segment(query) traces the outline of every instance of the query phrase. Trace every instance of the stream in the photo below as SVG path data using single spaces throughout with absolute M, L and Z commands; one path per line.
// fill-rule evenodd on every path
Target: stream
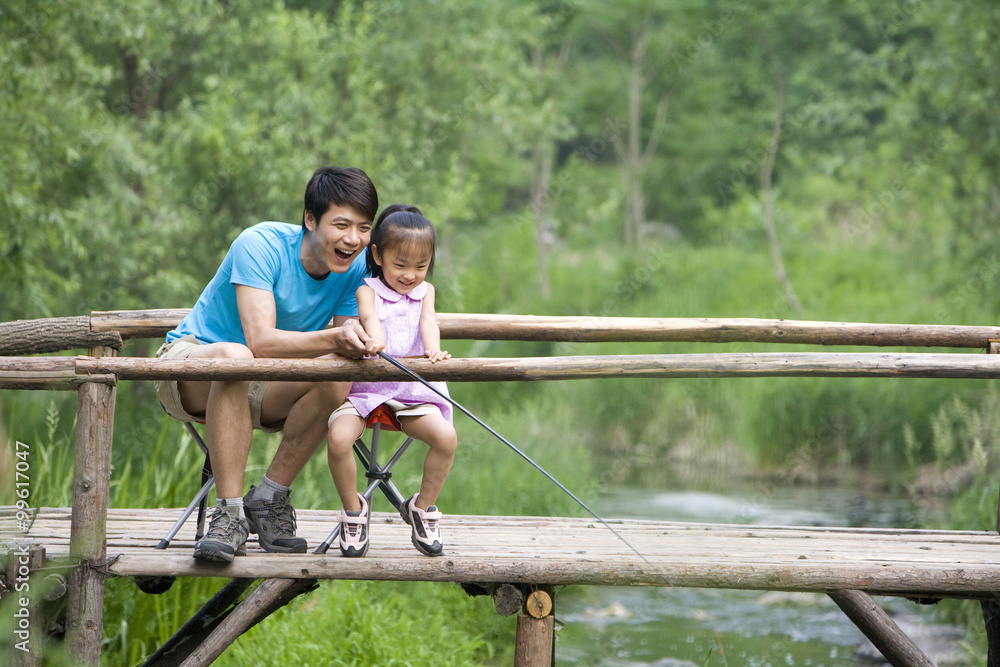
M 689 667 L 719 666 L 734 667 L 867 667 L 888 664 L 830 598 L 821 594 L 677 588 L 605 587 L 572 587 L 558 592 L 556 618 L 565 625 L 557 631 L 556 656 L 558 665 Z M 692 490 L 663 492 L 629 489 L 610 491 L 594 507 L 605 517 L 770 525 L 846 526 L 913 526 L 914 510 L 906 501 L 886 496 L 866 496 L 841 489 L 796 488 L 765 494 Z M 934 607 L 919 605 L 904 599 L 878 597 L 878 602 L 939 667 L 963 665 L 962 628 L 934 622 Z

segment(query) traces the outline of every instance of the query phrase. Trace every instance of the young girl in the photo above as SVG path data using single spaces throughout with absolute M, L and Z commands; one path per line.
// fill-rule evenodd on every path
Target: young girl
M 400 510 L 401 516 L 412 528 L 411 540 L 417 549 L 429 557 L 441 555 L 443 546 L 438 524 L 442 516 L 435 503 L 452 464 L 457 445 L 457 436 L 453 426 L 451 405 L 439 395 L 417 382 L 355 382 L 346 402 L 332 413 L 329 421 L 328 444 L 329 466 L 343 505 L 340 515 L 340 550 L 345 557 L 360 557 L 366 553 L 369 543 L 370 507 L 356 487 L 356 465 L 352 447 L 365 428 L 366 418 L 379 405 L 386 404 L 398 420 L 405 434 L 428 444 L 430 448 L 424 463 L 420 492 L 408 499 Z M 433 267 L 436 236 L 433 225 L 413 206 L 393 205 L 384 210 L 372 231 L 368 262 L 371 275 L 356 292 L 360 321 L 370 338 L 366 346 L 368 354 L 373 355 L 382 350 L 393 357 L 424 356 L 434 362 L 449 359 L 452 355 L 440 349 L 440 331 L 436 321 L 433 286 L 424 280 Z M 445 383 L 433 383 L 438 389 L 447 394 Z

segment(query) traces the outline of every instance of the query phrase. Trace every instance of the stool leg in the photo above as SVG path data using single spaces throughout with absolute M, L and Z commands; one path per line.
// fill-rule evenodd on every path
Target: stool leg
M 202 471 L 202 484 L 203 490 L 207 484 L 209 489 L 214 481 L 209 453 L 207 445 L 199 433 L 190 422 L 185 422 L 185 426 L 195 443 L 202 451 L 205 455 L 205 462 Z M 199 506 L 195 541 L 201 540 L 205 533 L 205 521 L 207 505 L 207 492 L 202 494 Z
M 205 463 L 202 470 L 202 487 L 206 491 L 201 494 L 201 499 L 198 508 L 197 527 L 195 541 L 201 540 L 205 533 L 205 522 L 207 505 L 208 491 L 214 483 L 214 477 L 212 472 L 210 459 L 206 453 Z
M 206 457 L 201 476 L 202 484 L 200 489 L 180 517 L 167 534 L 157 545 L 156 549 L 165 549 L 194 511 L 198 507 L 198 519 L 195 540 L 200 540 L 204 535 L 204 529 L 208 495 L 214 483 L 210 460 L 207 446 L 201 436 L 191 423 L 185 422 L 185 426 L 195 443 L 199 447 Z
M 196 507 L 200 506 L 204 507 L 205 501 L 214 483 L 214 478 L 210 476 L 178 520 L 163 539 L 157 545 L 156 549 L 165 549 L 176 535 L 187 520 L 194 512 Z M 199 528 L 199 531 L 203 529 L 203 517 L 201 517 L 202 524 Z

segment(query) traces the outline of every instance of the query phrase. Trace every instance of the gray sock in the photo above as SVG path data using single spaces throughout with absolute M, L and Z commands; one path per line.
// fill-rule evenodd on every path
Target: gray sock
M 238 519 L 245 519 L 243 498 L 230 498 L 232 499 L 219 498 L 217 501 L 217 506 L 220 507 L 228 512 L 234 517 Z
M 289 487 L 283 486 L 269 479 L 265 473 L 262 477 L 261 484 L 254 489 L 253 500 L 271 502 L 278 493 L 287 493 L 290 491 Z

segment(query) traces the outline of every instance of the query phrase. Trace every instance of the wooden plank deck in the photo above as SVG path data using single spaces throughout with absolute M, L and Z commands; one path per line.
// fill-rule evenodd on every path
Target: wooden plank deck
M 444 557 L 428 559 L 410 545 L 409 529 L 396 514 L 373 513 L 371 547 L 365 559 L 343 559 L 335 546 L 324 556 L 310 553 L 334 527 L 334 511 L 298 510 L 298 534 L 308 539 L 311 551 L 305 554 L 270 554 L 260 549 L 252 535 L 247 555 L 228 565 L 201 564 L 191 558 L 196 521 L 192 518 L 166 550 L 154 549 L 182 510 L 110 509 L 107 522 L 108 572 L 113 575 L 268 577 L 547 584 L 640 585 L 825 592 L 852 588 L 877 595 L 986 598 L 1000 593 L 1000 536 L 994 531 L 949 531 L 765 526 L 625 520 L 608 522 L 644 555 L 648 564 L 594 519 L 447 515 L 442 525 L 446 546 Z M 70 508 L 41 509 L 27 534 L 14 535 L 13 508 L 0 508 L 0 534 L 8 544 L 28 542 L 44 546 L 50 559 L 69 556 Z

